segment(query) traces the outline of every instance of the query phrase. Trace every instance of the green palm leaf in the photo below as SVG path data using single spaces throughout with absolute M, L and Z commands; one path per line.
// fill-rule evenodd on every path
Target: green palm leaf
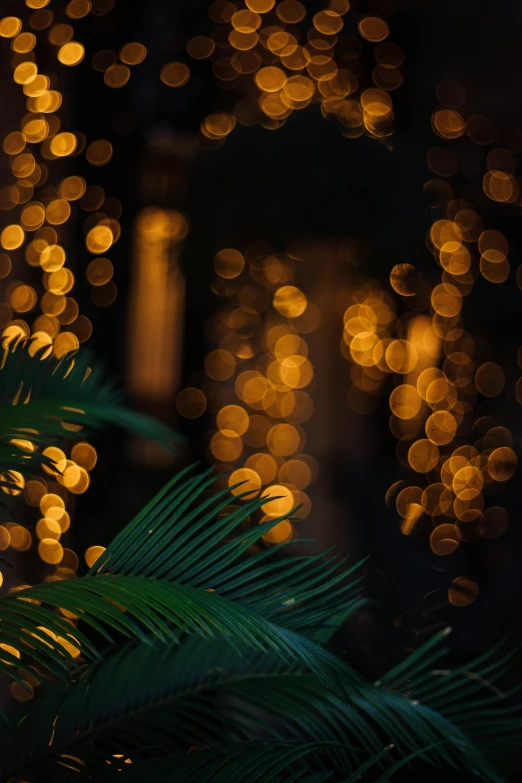
M 211 589 L 258 614 L 294 630 L 317 635 L 321 626 L 328 623 L 337 612 L 344 618 L 362 604 L 358 596 L 358 581 L 348 579 L 360 564 L 348 569 L 336 557 L 314 556 L 299 556 L 283 559 L 279 557 L 289 544 L 281 544 L 245 558 L 246 553 L 262 539 L 263 535 L 286 517 L 277 518 L 238 533 L 237 529 L 261 508 L 268 498 L 244 499 L 252 493 L 232 497 L 229 488 L 213 494 L 208 493 L 217 479 L 209 472 L 187 479 L 188 468 L 173 479 L 114 540 L 90 570 L 90 574 L 117 574 L 164 579 L 199 588 Z
M 44 759 L 51 759 L 51 777 L 57 772 L 53 765 L 60 753 L 65 752 L 81 759 L 88 768 L 96 769 L 116 752 L 130 753 L 138 744 L 179 752 L 194 744 L 216 744 L 226 735 L 231 740 L 250 739 L 248 723 L 233 721 L 222 715 L 223 697 L 228 683 L 246 678 L 267 678 L 283 672 L 305 670 L 299 663 L 290 668 L 276 654 L 255 652 L 245 647 L 237 649 L 223 640 L 208 640 L 194 635 L 185 638 L 180 645 L 160 649 L 141 643 L 126 644 L 109 652 L 103 660 L 78 667 L 66 689 L 59 682 L 45 693 L 44 697 L 22 705 L 14 718 L 15 724 L 23 719 L 24 732 L 13 735 L 0 752 L 0 767 L 9 769 L 41 764 Z
M 125 408 L 113 385 L 103 377 L 100 367 L 91 368 L 89 353 L 83 352 L 57 360 L 52 355 L 44 359 L 40 351 L 32 357 L 25 347 L 6 347 L 0 366 L 0 472 L 15 470 L 26 476 L 42 463 L 51 462 L 38 451 L 28 452 L 11 443 L 13 439 L 29 439 L 37 446 L 45 446 L 68 439 L 79 439 L 78 429 L 70 429 L 67 425 L 78 425 L 82 428 L 96 429 L 109 424 L 118 426 L 150 439 L 156 440 L 171 449 L 176 437 L 168 427 L 150 418 Z M 81 437 L 85 437 L 85 430 L 81 429 Z M 9 484 L 9 474 L 4 480 Z
M 290 779 L 304 783 L 327 780 L 331 777 L 333 771 L 313 771 L 307 768 L 306 758 L 337 743 L 274 743 L 253 742 L 249 743 L 226 744 L 216 748 L 197 750 L 179 757 L 166 758 L 129 764 L 114 762 L 113 769 L 95 778 L 96 783 L 109 783 L 113 780 L 125 779 L 125 783 L 142 782 L 144 774 L 153 783 L 165 783 L 169 781 L 197 783 L 240 783 L 280 783 L 293 773 Z
M 138 745 L 183 753 L 191 745 L 215 745 L 226 738 L 230 741 L 275 737 L 288 739 L 289 734 L 274 732 L 269 726 L 269 720 L 277 730 L 275 716 L 266 712 L 260 720 L 254 718 L 248 704 L 234 710 L 226 707 L 231 696 L 238 701 L 232 686 L 242 680 L 258 682 L 260 687 L 274 688 L 273 677 L 287 679 L 289 674 L 306 668 L 298 662 L 290 668 L 274 653 L 254 653 L 243 645 L 239 650 L 220 640 L 210 642 L 192 635 L 177 647 L 158 650 L 142 644 L 121 648 L 101 662 L 80 669 L 73 684 L 66 691 L 58 685 L 51 689 L 44 698 L 24 706 L 16 720 L 23 720 L 25 731 L 13 738 L 0 755 L 1 766 L 5 768 L 48 768 L 50 778 L 56 777 L 56 764 L 63 752 L 80 759 L 87 770 L 103 767 L 114 752 L 132 753 Z M 338 759 L 337 767 L 346 767 Z
M 64 677 L 73 661 L 72 655 L 61 642 L 62 638 L 79 648 L 87 658 L 96 658 L 100 653 L 83 631 L 73 627 L 53 610 L 62 608 L 80 617 L 82 622 L 108 641 L 112 641 L 114 632 L 149 643 L 149 634 L 158 643 L 177 644 L 179 633 L 194 633 L 211 638 L 220 637 L 260 650 L 271 649 L 286 660 L 301 660 L 330 687 L 340 690 L 347 667 L 329 651 L 288 629 L 280 627 L 219 595 L 183 585 L 148 578 L 102 575 L 40 585 L 0 599 L 0 640 L 17 648 L 24 657 L 37 663 L 45 671 Z M 16 662 L 22 671 L 31 672 L 27 665 L 1 650 L 0 670 L 20 681 L 20 676 L 12 664 Z M 46 634 L 42 627 L 58 637 L 58 641 Z
M 496 781 L 500 779 L 485 757 L 488 749 L 481 745 L 483 735 L 465 731 L 467 725 L 407 696 L 361 679 L 345 700 L 325 690 L 318 678 L 306 672 L 302 664 L 286 665 L 277 655 L 233 649 L 227 642 L 211 641 L 194 636 L 184 639 L 180 646 L 159 652 L 144 644 L 123 647 L 100 662 L 78 671 L 76 682 L 65 691 L 57 686 L 42 699 L 23 707 L 15 721 L 23 720 L 24 733 L 6 747 L 1 767 L 43 772 L 54 781 L 62 752 L 82 760 L 82 768 L 93 772 L 103 767 L 115 752 L 132 755 L 136 747 L 159 749 L 163 752 L 183 753 L 189 745 L 214 745 L 220 742 L 272 739 L 304 742 L 318 740 L 353 746 L 342 751 L 336 750 L 335 768 L 345 771 L 378 753 L 384 742 L 392 742 L 397 748 L 389 758 L 404 757 L 413 752 L 436 766 L 475 773 L 484 780 Z M 499 713 L 495 696 L 473 711 L 474 720 L 496 722 L 513 745 L 521 721 L 511 719 L 509 709 Z M 421 657 L 418 652 L 411 656 L 413 670 Z M 470 667 L 480 679 L 480 661 Z
M 127 764 L 120 762 L 112 765 L 115 769 L 95 778 L 95 783 L 110 783 L 123 780 L 123 783 L 140 783 L 145 775 L 153 783 L 231 783 L 317 783 L 330 780 L 340 780 L 344 783 L 356 783 L 392 749 L 390 745 L 356 767 L 345 777 L 340 778 L 334 770 L 312 771 L 307 765 L 333 748 L 343 749 L 343 744 L 332 742 L 310 742 L 305 744 L 294 742 L 273 742 L 267 743 L 252 742 L 232 744 L 186 754 L 182 757 L 162 759 L 146 762 Z M 388 781 L 393 774 L 416 757 L 418 753 L 412 753 L 394 764 L 378 778 L 378 783 Z
M 366 683 L 353 690 L 348 699 L 341 699 L 332 693 L 326 693 L 314 676 L 301 672 L 287 673 L 283 676 L 275 674 L 254 678 L 231 679 L 225 686 L 227 695 L 244 710 L 248 708 L 263 722 L 269 722 L 276 736 L 322 739 L 333 739 L 346 742 L 349 737 L 352 743 L 368 752 L 375 752 L 384 741 L 392 742 L 402 757 L 412 750 L 422 755 L 423 760 L 441 767 L 470 772 L 485 780 L 500 781 L 499 776 L 485 754 L 489 752 L 496 762 L 494 742 L 483 747 L 481 736 L 468 729 L 466 723 L 453 720 L 444 714 L 403 694 L 390 692 L 384 687 Z M 481 706 L 481 716 L 497 719 L 513 744 L 521 722 L 512 718 L 509 708 L 497 711 L 495 700 L 490 700 Z M 227 709 L 226 715 L 229 722 L 234 721 L 234 715 Z M 241 721 L 240 710 L 235 719 Z
M 473 743 L 494 766 L 506 773 L 512 773 L 520 768 L 519 736 L 522 724 L 520 700 L 512 698 L 519 695 L 520 686 L 504 691 L 496 685 L 509 672 L 513 670 L 517 655 L 516 649 L 504 653 L 505 640 L 491 648 L 468 664 L 451 669 L 432 668 L 434 664 L 446 655 L 448 650 L 440 645 L 440 641 L 447 635 L 448 629 L 436 636 L 386 675 L 384 679 L 388 688 L 392 687 L 396 690 L 408 689 L 409 699 L 414 705 L 422 704 L 424 709 L 430 711 L 430 715 L 442 716 L 445 721 L 457 726 L 464 735 L 472 739 Z
M 334 558 L 302 557 L 280 560 L 283 545 L 244 556 L 277 519 L 244 531 L 242 524 L 263 506 L 264 498 L 230 495 L 229 490 L 211 494 L 214 479 L 207 474 L 190 478 L 181 473 L 113 541 L 86 577 L 37 586 L 0 599 L 0 642 L 21 652 L 21 659 L 0 647 L 0 670 L 22 683 L 24 674 L 47 673 L 62 679 L 39 701 L 35 701 L 16 722 L 24 727 L 23 736 L 4 745 L 2 768 L 34 771 L 49 779 L 56 777 L 58 764 L 68 775 L 76 770 L 91 777 L 119 753 L 159 765 L 157 780 L 201 779 L 214 764 L 192 769 L 195 759 L 186 757 L 186 747 L 209 745 L 216 755 L 217 773 L 230 776 L 250 768 L 245 753 L 259 752 L 259 740 L 273 739 L 294 750 L 320 743 L 311 754 L 312 768 L 266 767 L 276 781 L 315 772 L 339 771 L 346 782 L 365 772 L 367 763 L 381 764 L 383 745 L 393 741 L 401 764 L 417 756 L 437 765 L 470 772 L 492 783 L 501 781 L 485 757 L 513 742 L 521 723 L 486 685 L 511 666 L 509 655 L 494 661 L 497 649 L 467 667 L 449 671 L 433 668 L 445 653 L 438 635 L 376 683 L 370 684 L 313 639 L 331 635 L 333 615 L 339 620 L 356 606 L 355 590 Z M 99 653 L 103 645 L 131 639 L 116 652 L 111 647 L 104 661 Z M 59 608 L 78 616 L 78 628 L 59 613 Z M 124 776 L 137 774 L 140 763 L 122 766 Z M 69 646 L 78 647 L 86 663 L 78 665 Z M 462 706 L 471 699 L 472 713 Z M 300 762 L 297 755 L 286 766 Z

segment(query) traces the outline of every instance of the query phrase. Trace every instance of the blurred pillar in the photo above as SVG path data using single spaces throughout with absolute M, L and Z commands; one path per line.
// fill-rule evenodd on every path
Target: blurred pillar
M 178 210 L 146 207 L 138 213 L 135 223 L 133 242 L 133 270 L 130 299 L 127 355 L 128 385 L 136 405 L 142 410 L 168 422 L 172 419 L 174 397 L 180 384 L 182 353 L 185 289 L 185 281 L 179 265 L 180 248 L 188 230 L 187 220 Z M 139 452 L 149 462 L 154 460 L 154 449 L 147 447 L 145 454 L 141 445 Z

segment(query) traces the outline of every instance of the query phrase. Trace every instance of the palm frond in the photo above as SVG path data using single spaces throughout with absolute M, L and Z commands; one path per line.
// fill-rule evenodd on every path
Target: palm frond
M 233 680 L 226 684 L 226 694 L 242 707 L 234 718 L 240 722 L 242 713 L 249 708 L 258 718 L 261 725 L 268 723 L 276 736 L 322 739 L 327 738 L 345 742 L 350 737 L 352 743 L 368 752 L 375 752 L 383 741 L 392 742 L 401 758 L 412 750 L 421 754 L 424 761 L 442 768 L 476 774 L 479 778 L 490 781 L 500 781 L 499 776 L 487 752 L 494 750 L 494 746 L 482 747 L 482 737 L 467 731 L 467 726 L 404 694 L 390 692 L 384 687 L 367 683 L 352 692 L 348 698 L 342 700 L 332 693 L 326 693 L 314 676 L 301 672 Z M 513 720 L 508 708 L 497 715 L 494 700 L 489 701 L 481 707 L 481 714 L 499 718 L 505 735 L 510 735 L 512 743 L 519 728 L 519 721 Z M 226 715 L 230 724 L 234 719 L 233 710 L 227 708 Z
M 1 766 L 43 774 L 54 781 L 62 752 L 81 760 L 85 773 L 94 774 L 117 752 L 132 756 L 136 747 L 154 747 L 162 752 L 182 753 L 192 745 L 213 745 L 225 741 L 268 740 L 309 742 L 318 740 L 350 745 L 335 759 L 335 768 L 344 772 L 378 753 L 386 741 L 396 746 L 389 758 L 393 761 L 413 752 L 432 765 L 475 774 L 488 782 L 501 780 L 489 760 L 497 737 L 502 750 L 506 735 L 513 746 L 521 722 L 506 708 L 501 712 L 495 695 L 483 699 L 483 704 L 466 717 L 482 723 L 479 732 L 470 729 L 465 720 L 454 719 L 409 696 L 363 680 L 343 699 L 328 691 L 300 662 L 287 666 L 277 655 L 232 648 L 226 641 L 210 641 L 194 636 L 184 639 L 177 648 L 159 651 L 142 644 L 124 647 L 99 662 L 78 671 L 76 680 L 66 691 L 56 686 L 42 699 L 23 706 L 15 720 L 23 723 L 25 731 L 6 746 Z M 490 737 L 489 745 L 483 746 L 483 723 L 496 727 L 496 734 Z M 417 652 L 411 656 L 414 667 L 422 656 Z M 469 669 L 481 672 L 480 661 Z
M 251 739 L 249 722 L 232 720 L 222 712 L 227 683 L 247 678 L 264 678 L 305 670 L 304 666 L 297 663 L 289 667 L 277 654 L 253 652 L 246 647 L 236 648 L 222 640 L 206 640 L 194 635 L 184 638 L 180 645 L 159 649 L 143 643 L 128 643 L 112 650 L 102 660 L 78 667 L 66 689 L 60 682 L 48 689 L 43 697 L 22 705 L 13 717 L 15 724 L 23 722 L 25 731 L 13 735 L 0 751 L 0 767 L 10 769 L 42 764 L 47 758 L 52 778 L 56 773 L 55 762 L 62 751 L 81 759 L 86 769 L 95 771 L 117 752 L 130 753 L 139 744 L 181 753 L 193 744 L 214 745 L 225 737 L 231 741 Z
M 296 742 L 273 742 L 267 743 L 254 742 L 230 744 L 203 750 L 197 750 L 182 757 L 167 758 L 146 762 L 126 764 L 119 759 L 110 766 L 114 768 L 94 779 L 95 783 L 112 783 L 123 779 L 123 783 L 140 783 L 145 775 L 153 783 L 190 783 L 267 783 L 320 783 L 334 779 L 339 780 L 335 769 L 315 771 L 309 767 L 310 762 L 319 761 L 324 753 L 336 748 L 341 750 L 345 747 L 340 743 L 330 742 L 310 742 L 305 744 Z M 347 777 L 343 777 L 342 783 L 356 783 L 390 751 L 393 746 L 387 746 L 361 764 L 353 768 Z M 388 781 L 394 773 L 414 759 L 418 755 L 415 751 L 397 762 L 379 776 L 378 783 Z
M 119 761 L 114 762 L 106 773 L 95 778 L 96 783 L 110 783 L 114 780 L 123 780 L 127 783 L 142 782 L 144 774 L 153 783 L 165 783 L 169 781 L 197 783 L 247 783 L 281 783 L 291 775 L 290 779 L 304 783 L 320 780 L 328 780 L 333 771 L 312 771 L 307 767 L 306 759 L 338 743 L 276 743 L 253 742 L 245 743 L 225 744 L 215 748 L 201 749 L 179 756 L 129 764 Z
M 246 553 L 261 540 L 262 536 L 286 517 L 275 518 L 246 530 L 237 530 L 267 502 L 269 498 L 257 497 L 246 499 L 251 492 L 232 497 L 228 488 L 216 493 L 208 493 L 217 479 L 210 471 L 187 479 L 188 468 L 173 479 L 114 540 L 90 570 L 90 574 L 117 574 L 168 580 L 196 588 L 211 589 L 241 605 L 290 629 L 317 634 L 321 625 L 328 624 L 337 612 L 344 617 L 362 605 L 358 595 L 358 580 L 348 579 L 360 564 L 347 569 L 344 562 L 335 557 L 315 556 L 299 556 L 283 559 L 279 556 L 290 544 L 280 544 L 245 558 Z
M 396 761 L 393 765 L 385 770 L 374 783 L 385 783 L 393 777 L 397 771 L 410 764 L 410 762 L 433 749 L 436 745 L 425 748 L 415 750 Z M 372 759 L 353 773 L 347 780 L 342 783 L 355 783 L 360 780 L 363 773 L 369 768 L 379 762 L 382 756 L 387 752 L 392 749 L 392 745 L 383 750 L 380 754 Z M 437 742 L 437 745 L 442 744 Z
M 387 758 L 398 763 L 416 757 L 437 766 L 467 772 L 492 783 L 501 781 L 489 759 L 515 738 L 522 722 L 490 684 L 511 666 L 510 656 L 498 657 L 496 648 L 465 668 L 440 670 L 445 632 L 432 639 L 375 683 L 369 683 L 313 639 L 331 634 L 331 618 L 353 610 L 354 594 L 336 560 L 302 556 L 290 561 L 278 559 L 283 547 L 274 547 L 244 559 L 244 555 L 277 520 L 245 530 L 240 526 L 265 503 L 264 498 L 231 497 L 229 490 L 210 494 L 214 479 L 208 473 L 191 478 L 180 474 L 117 536 L 86 577 L 37 586 L 0 599 L 0 642 L 0 669 L 18 681 L 38 671 L 62 678 L 42 698 L 25 707 L 15 722 L 25 730 L 3 748 L 2 768 L 28 770 L 48 781 L 57 777 L 57 767 L 92 777 L 122 753 L 134 762 L 118 774 L 133 775 L 144 759 L 149 764 L 160 763 L 158 756 L 177 755 L 159 770 L 157 779 L 184 780 L 195 760 L 187 758 L 186 748 L 194 745 L 203 759 L 208 744 L 219 759 L 218 774 L 231 774 L 223 747 L 238 746 L 272 740 L 301 747 L 322 742 L 326 767 L 312 754 L 320 774 L 334 768 L 348 782 L 371 759 L 381 764 L 383 745 L 396 746 Z M 273 780 L 314 772 L 316 767 L 292 768 Z M 111 647 L 102 660 L 101 646 L 130 638 L 116 653 Z M 78 616 L 78 627 L 68 621 L 58 610 Z M 75 648 L 82 653 L 84 663 L 74 660 Z M 9 646 L 20 652 L 21 659 L 9 652 Z
M 217 594 L 182 585 L 149 578 L 103 575 L 39 585 L 0 599 L 0 629 L 2 642 L 15 647 L 27 659 L 37 663 L 42 670 L 65 678 L 74 656 L 66 649 L 67 643 L 77 647 L 88 659 L 99 657 L 98 650 L 82 630 L 73 627 L 54 611 L 61 608 L 79 617 L 83 623 L 108 641 L 112 641 L 115 632 L 150 644 L 149 635 L 158 643 L 177 644 L 179 632 L 213 638 L 218 637 L 259 650 L 273 650 L 285 660 L 301 660 L 329 686 L 337 690 L 342 688 L 349 669 L 339 659 L 326 649 L 286 628 L 282 628 Z M 17 669 L 30 673 L 27 665 L 1 650 L 0 670 L 21 682 Z
M 520 699 L 513 700 L 519 694 L 520 686 L 506 690 L 501 689 L 498 684 L 507 673 L 512 672 L 518 656 L 518 651 L 511 649 L 505 653 L 506 639 L 494 645 L 481 655 L 465 665 L 453 668 L 433 668 L 434 664 L 444 658 L 449 651 L 439 644 L 448 633 L 448 629 L 438 634 L 390 672 L 383 678 L 387 687 L 407 691 L 409 699 L 415 706 L 420 705 L 431 716 L 440 716 L 447 722 L 458 727 L 461 732 L 472 740 L 474 744 L 496 769 L 509 773 L 520 768 L 520 755 L 518 738 L 522 723 Z
M 16 439 L 30 439 L 35 446 L 45 446 L 68 439 L 77 439 L 85 436 L 85 430 L 96 429 L 108 425 L 115 425 L 161 443 L 168 448 L 172 448 L 177 436 L 166 426 L 146 416 L 127 409 L 112 384 L 105 378 L 99 366 L 90 367 L 90 353 L 82 351 L 75 355 L 58 359 L 52 356 L 44 357 L 40 351 L 32 356 L 25 346 L 19 347 L 6 346 L 0 367 L 0 472 L 15 470 L 26 476 L 42 463 L 51 462 L 38 451 L 29 452 L 12 443 Z

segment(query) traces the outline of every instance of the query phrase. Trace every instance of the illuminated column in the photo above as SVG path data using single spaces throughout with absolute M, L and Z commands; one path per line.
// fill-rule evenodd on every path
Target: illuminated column
M 134 233 L 134 252 L 128 335 L 128 381 L 131 392 L 140 407 L 153 411 L 156 415 L 168 420 L 174 395 L 179 386 L 182 352 L 185 282 L 178 264 L 180 246 L 188 231 L 188 223 L 179 211 L 148 207 L 140 211 L 136 221 Z

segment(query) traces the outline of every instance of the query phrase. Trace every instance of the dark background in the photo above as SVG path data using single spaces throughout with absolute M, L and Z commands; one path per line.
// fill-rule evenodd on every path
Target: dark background
M 207 62 L 190 62 L 192 77 L 183 90 L 163 86 L 157 75 L 165 61 L 188 60 L 183 49 L 189 37 L 210 32 L 214 25 L 206 16 L 207 0 L 150 0 L 130 3 L 120 0 L 108 16 L 90 16 L 78 24 L 87 58 L 71 77 L 75 100 L 69 111 L 87 139 L 108 138 L 115 145 L 111 164 L 96 171 L 96 183 L 123 201 L 122 237 L 111 253 L 119 295 L 111 308 L 98 309 L 91 304 L 87 283 L 78 275 L 80 309 L 92 319 L 94 329 L 90 345 L 123 387 L 132 228 L 135 212 L 150 203 L 182 210 L 192 225 L 181 256 L 187 287 L 183 377 L 187 386 L 200 372 L 207 347 L 203 325 L 217 303 L 209 288 L 214 253 L 222 246 L 240 247 L 261 238 L 282 251 L 295 239 L 355 236 L 365 244 L 365 275 L 385 282 L 394 263 L 414 263 L 428 280 L 436 280 L 437 270 L 425 244 L 425 233 L 437 215 L 422 189 L 431 175 L 425 160 L 429 147 L 442 144 L 431 131 L 430 118 L 436 104 L 435 85 L 444 78 L 463 83 L 474 113 L 485 113 L 497 122 L 517 122 L 521 111 L 521 13 L 516 3 L 426 0 L 399 2 L 397 12 L 388 19 L 394 40 L 406 53 L 404 84 L 393 96 L 397 127 L 391 139 L 345 139 L 338 124 L 324 120 L 317 105 L 293 114 L 284 127 L 276 131 L 238 125 L 221 148 L 180 158 L 178 148 L 193 137 L 206 113 L 232 107 L 232 97 L 218 87 Z M 456 657 L 467 655 L 520 624 L 521 572 L 518 475 L 513 478 L 501 499 L 512 522 L 501 543 L 483 542 L 461 548 L 453 558 L 436 558 L 425 542 L 401 536 L 395 509 L 384 504 L 385 490 L 402 475 L 387 423 L 389 414 L 385 399 L 372 417 L 355 417 L 343 412 L 321 466 L 323 482 L 313 497 L 311 529 L 320 539 L 324 507 L 334 505 L 334 520 L 326 538 L 349 550 L 354 558 L 371 555 L 366 571 L 366 592 L 375 602 L 342 641 L 371 675 L 417 642 L 412 628 L 444 621 L 456 628 L 450 640 Z M 93 543 L 104 544 L 173 471 L 151 470 L 129 462 L 127 439 L 113 432 L 96 440 L 100 459 L 89 492 L 79 500 L 74 546 L 80 552 Z M 520 295 L 515 280 L 521 209 L 504 210 L 492 202 L 486 203 L 488 227 L 500 228 L 510 240 L 512 271 L 507 283 L 496 286 L 479 279 L 463 310 L 467 331 L 485 338 L 512 385 L 517 378 L 516 349 L 519 341 Z M 133 39 L 147 45 L 148 55 L 124 88 L 110 91 L 88 64 L 96 50 L 115 49 Z M 438 604 L 438 594 L 424 599 L 433 590 L 446 591 L 452 577 L 472 573 L 480 582 L 480 597 L 465 610 Z M 464 162 L 454 188 L 481 188 L 485 151 L 464 139 L 452 143 Z M 187 438 L 178 463 L 205 458 L 200 445 L 205 422 L 176 420 L 174 403 L 170 418 Z M 520 444 L 520 410 L 511 392 L 498 402 L 487 404 Z M 496 572 L 483 566 L 490 556 L 484 549 L 499 546 L 509 550 L 510 565 Z M 345 384 L 346 364 L 339 356 L 339 366 L 331 368 L 333 383 Z M 169 184 L 154 191 L 152 172 L 167 169 Z M 327 269 L 317 269 L 310 281 L 310 298 Z M 78 266 L 85 266 L 89 258 L 79 249 Z M 355 10 L 379 10 L 361 2 Z M 313 12 L 321 5 L 304 2 Z

